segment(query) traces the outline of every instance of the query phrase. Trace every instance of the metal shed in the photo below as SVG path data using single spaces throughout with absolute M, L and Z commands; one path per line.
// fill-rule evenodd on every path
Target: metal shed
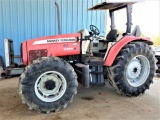
M 0 54 L 3 58 L 4 61 L 4 38 L 8 38 L 13 39 L 14 43 L 14 54 L 19 56 L 20 52 L 20 45 L 22 41 L 29 39 L 38 37 L 58 34 L 57 18 L 56 13 L 57 15 L 55 4 L 56 1 L 59 5 L 60 9 L 60 17 L 62 34 L 76 32 L 83 28 L 85 28 L 89 29 L 89 25 L 92 24 L 96 25 L 101 31 L 100 31 L 103 35 L 105 32 L 105 11 L 87 11 L 87 7 L 88 8 L 100 2 L 104 1 L 106 0 L 0 0 Z

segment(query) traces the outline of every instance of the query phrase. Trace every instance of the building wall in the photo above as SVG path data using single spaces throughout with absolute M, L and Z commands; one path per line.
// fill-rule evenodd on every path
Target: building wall
M 104 34 L 105 28 L 105 11 L 87 11 L 87 8 L 91 7 L 96 4 L 106 0 L 0 0 L 0 54 L 3 58 L 4 61 L 4 38 L 9 38 L 13 40 L 14 42 L 14 51 L 15 55 L 19 55 L 20 53 L 20 45 L 22 41 L 29 39 L 38 37 L 58 34 L 57 15 L 55 4 L 55 1 L 59 4 L 60 8 L 61 29 L 63 34 L 69 33 L 73 33 L 78 31 L 81 29 L 85 28 L 89 29 L 89 25 L 93 24 L 94 25 L 95 25 L 99 28 L 101 33 Z

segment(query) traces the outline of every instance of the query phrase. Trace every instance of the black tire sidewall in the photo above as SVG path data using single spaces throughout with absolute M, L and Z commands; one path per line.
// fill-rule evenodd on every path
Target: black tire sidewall
M 25 79 L 27 80 L 25 81 L 29 81 L 29 84 L 27 88 L 28 89 L 26 94 L 27 98 L 26 99 L 31 102 L 40 107 L 38 108 L 41 109 L 43 111 L 42 109 L 52 110 L 53 108 L 55 109 L 59 109 L 59 106 L 63 106 L 62 107 L 71 99 L 74 94 L 74 90 L 75 90 L 77 86 L 76 85 L 76 80 L 74 81 L 75 78 L 73 77 L 74 75 L 70 68 L 70 65 L 67 63 L 60 60 L 58 61 L 52 61 L 49 63 L 48 63 L 45 61 L 43 61 L 39 63 L 32 65 L 31 66 L 31 67 L 26 74 L 27 75 Z M 36 81 L 40 75 L 48 71 L 55 71 L 61 73 L 64 77 L 66 81 L 67 85 L 66 91 L 65 92 L 61 98 L 56 101 L 52 102 L 45 102 L 39 99 L 35 93 L 35 85 Z M 37 66 L 39 67 L 36 67 Z
M 151 54 L 149 50 L 145 49 L 134 49 L 134 51 L 131 51 L 131 56 L 127 58 L 129 60 L 125 61 L 128 63 L 124 66 L 124 71 L 123 75 L 124 73 L 124 78 L 123 78 L 125 81 L 126 87 L 128 87 L 128 89 L 132 89 L 132 91 L 137 91 L 137 88 L 142 88 L 140 87 L 146 86 L 146 85 L 149 81 L 151 79 L 148 79 L 150 75 L 151 77 L 153 74 L 153 72 L 150 72 L 152 71 L 151 68 L 153 68 L 152 64 L 154 64 L 151 62 L 154 62 L 150 60 L 153 58 L 149 58 L 151 57 L 147 54 Z M 132 87 L 134 86 L 130 85 L 127 79 L 126 72 L 127 74 L 127 69 L 130 62 L 134 57 L 138 56 L 141 55 L 147 58 L 149 62 L 150 66 L 150 71 L 147 80 L 141 85 L 137 87 Z
M 133 43 L 127 44 L 119 53 L 116 58 L 112 66 L 107 69 L 109 75 L 108 76 L 109 79 L 112 84 L 112 86 L 116 89 L 119 94 L 122 94 L 128 96 L 137 96 L 141 93 L 145 93 L 144 92 L 147 88 L 148 90 L 150 85 L 153 81 L 153 79 L 155 72 L 155 58 L 152 50 L 149 45 L 145 44 L 147 43 L 139 42 L 135 42 Z M 137 55 L 141 55 L 147 58 L 149 62 L 150 66 L 150 71 L 148 77 L 144 83 L 142 85 L 135 87 L 129 84 L 128 80 L 127 79 L 127 68 L 130 62 L 134 57 L 139 56 Z

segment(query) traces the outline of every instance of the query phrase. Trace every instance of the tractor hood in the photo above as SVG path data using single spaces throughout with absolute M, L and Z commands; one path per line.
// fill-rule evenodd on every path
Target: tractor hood
M 53 36 L 49 36 L 37 38 L 25 41 L 22 44 L 22 58 L 24 65 L 27 65 L 34 60 L 38 59 L 39 57 L 43 57 L 50 56 L 50 55 L 58 57 L 60 56 L 75 55 L 79 55 L 80 53 L 80 42 L 78 42 L 79 37 L 80 39 L 81 34 L 79 33 L 75 33 L 73 34 L 62 34 Z
M 100 3 L 88 9 L 89 10 L 108 10 L 106 9 L 111 10 L 116 10 L 121 9 L 125 7 L 127 6 L 125 5 L 137 3 L 135 2 L 103 2 L 101 3 Z

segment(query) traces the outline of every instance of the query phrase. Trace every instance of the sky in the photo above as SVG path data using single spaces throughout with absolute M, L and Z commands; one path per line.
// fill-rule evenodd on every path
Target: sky
M 132 16 L 133 24 L 132 29 L 133 29 L 135 25 L 139 25 L 142 33 L 149 37 L 153 36 L 154 35 L 160 35 L 160 0 L 145 0 L 142 2 L 140 2 L 133 5 L 133 9 Z M 116 28 L 118 29 L 125 30 L 126 28 L 126 10 L 121 10 L 115 13 L 115 20 Z M 114 1 L 112 2 L 119 1 L 123 1 L 121 0 L 108 0 L 109 2 Z M 125 1 L 134 1 L 132 0 L 122 0 Z

